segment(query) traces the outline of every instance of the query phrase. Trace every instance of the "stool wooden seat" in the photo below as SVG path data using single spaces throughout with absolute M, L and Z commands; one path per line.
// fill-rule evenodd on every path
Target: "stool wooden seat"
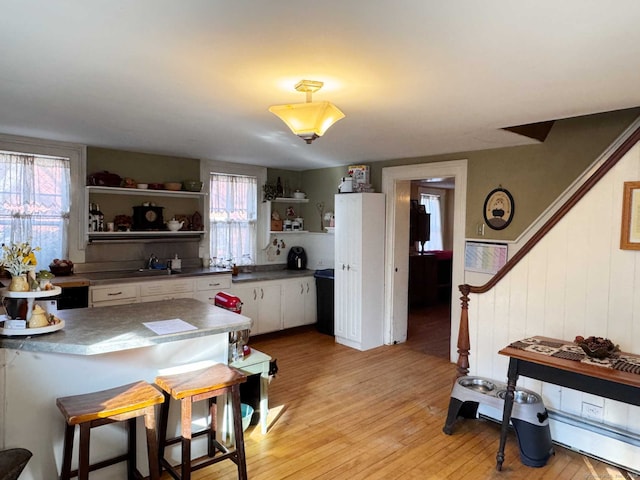
M 159 455 L 161 464 L 175 479 L 190 480 L 191 472 L 230 458 L 236 464 L 239 480 L 247 480 L 247 475 L 242 422 L 240 392 L 240 384 L 246 381 L 246 376 L 237 369 L 221 364 L 216 364 L 211 367 L 194 371 L 156 377 L 155 382 L 165 393 L 165 401 L 161 409 L 159 440 Z M 235 444 L 235 449 L 230 449 L 218 442 L 215 437 L 217 429 L 216 425 L 217 407 L 214 398 L 227 393 L 231 394 Z M 192 403 L 208 399 L 211 419 L 210 428 L 192 433 Z M 181 437 L 166 438 L 170 399 L 180 400 L 181 412 Z M 208 438 L 208 455 L 197 459 L 191 459 L 191 438 L 206 434 Z M 165 459 L 165 446 L 181 442 L 181 464 L 174 466 Z M 220 455 L 215 456 L 218 450 Z
M 164 402 L 164 396 L 156 387 L 145 381 L 137 382 L 97 392 L 58 398 L 56 402 L 66 421 L 63 457 L 60 479 L 67 480 L 76 476 L 81 480 L 88 479 L 89 472 L 115 464 L 123 461 L 127 462 L 127 479 L 143 478 L 136 466 L 136 418 L 142 416 L 145 422 L 150 479 L 159 480 L 160 475 L 155 410 L 155 406 Z M 128 426 L 128 453 L 90 465 L 89 461 L 90 430 L 95 427 L 125 420 Z M 75 425 L 79 425 L 80 437 L 78 470 L 71 470 Z

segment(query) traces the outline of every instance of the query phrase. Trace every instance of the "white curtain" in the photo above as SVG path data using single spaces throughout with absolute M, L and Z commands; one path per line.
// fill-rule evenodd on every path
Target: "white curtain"
M 212 173 L 210 177 L 210 251 L 215 263 L 234 263 L 239 266 L 253 263 L 256 256 L 257 196 L 257 178 L 252 176 L 235 175 Z
M 430 240 L 425 244 L 424 251 L 443 250 L 442 222 L 441 215 L 441 204 L 439 195 L 427 194 L 421 194 L 420 204 L 425 205 L 426 212 L 430 214 Z
M 29 242 L 32 247 L 41 247 L 40 251 L 35 253 L 38 264 L 36 270 L 45 269 L 54 258 L 66 258 L 68 250 L 67 238 L 70 204 L 70 161 L 66 158 L 43 156 L 0 151 L 0 238 L 3 243 Z

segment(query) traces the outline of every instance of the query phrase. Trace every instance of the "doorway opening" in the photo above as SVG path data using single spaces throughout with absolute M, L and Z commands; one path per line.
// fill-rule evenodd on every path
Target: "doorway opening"
M 423 353 L 449 359 L 451 329 L 451 292 L 453 245 L 453 229 L 455 177 L 433 177 L 410 181 L 408 310 L 407 343 L 410 348 Z
M 450 325 L 449 359 L 455 358 L 457 338 L 460 316 L 460 306 L 457 300 L 457 286 L 464 283 L 464 255 L 467 160 L 459 160 L 383 168 L 382 176 L 382 190 L 385 194 L 386 208 L 385 271 L 385 343 L 389 344 L 406 342 L 408 333 L 409 301 L 410 210 L 412 181 L 420 181 L 424 179 L 449 178 L 455 187 L 451 189 L 452 211 L 450 224 L 451 232 L 451 282 L 448 300 Z

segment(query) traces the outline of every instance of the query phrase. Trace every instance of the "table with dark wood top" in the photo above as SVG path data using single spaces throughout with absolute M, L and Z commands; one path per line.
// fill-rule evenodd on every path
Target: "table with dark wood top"
M 496 458 L 497 462 L 496 469 L 501 471 L 504 458 L 504 452 L 514 398 L 515 387 L 519 375 L 615 400 L 634 405 L 640 406 L 640 374 L 628 372 L 568 359 L 559 358 L 510 346 L 506 346 L 497 353 L 509 357 L 507 392 L 505 398 L 499 448 Z M 531 337 L 538 340 L 569 344 L 573 342 L 545 337 Z M 636 358 L 640 356 L 622 352 L 621 355 Z

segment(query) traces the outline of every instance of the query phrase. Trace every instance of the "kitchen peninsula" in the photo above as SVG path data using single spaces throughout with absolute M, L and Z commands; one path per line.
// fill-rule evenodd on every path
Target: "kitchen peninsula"
M 106 307 L 66 310 L 60 314 L 66 324 L 62 330 L 38 336 L 0 337 L 0 363 L 2 370 L 0 399 L 4 407 L 0 412 L 0 425 L 5 448 L 24 447 L 34 454 L 22 475 L 22 479 L 56 478 L 61 462 L 64 423 L 54 401 L 57 397 L 97 391 L 142 379 L 152 382 L 156 375 L 203 367 L 216 363 L 228 363 L 228 332 L 250 328 L 251 319 L 197 300 L 186 298 Z M 122 452 L 127 447 L 124 432 L 117 424 L 101 427 L 98 435 L 92 435 L 91 461 Z M 122 478 L 126 477 L 124 463 L 92 473 L 92 479 Z M 159 335 L 144 324 L 169 320 L 171 326 L 181 324 L 189 329 Z M 146 461 L 145 447 L 141 442 L 138 447 L 139 462 L 142 471 Z M 194 444 L 194 454 L 202 454 L 207 446 Z M 207 415 L 204 407 L 193 417 L 201 419 Z M 144 439 L 141 429 L 138 438 Z

